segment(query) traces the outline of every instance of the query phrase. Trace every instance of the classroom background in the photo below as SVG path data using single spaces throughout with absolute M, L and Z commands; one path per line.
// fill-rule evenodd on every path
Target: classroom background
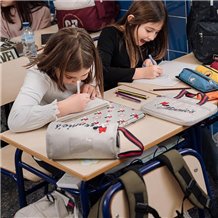
M 168 15 L 168 32 L 169 38 L 168 45 L 167 60 L 172 60 L 179 57 L 189 53 L 188 40 L 187 42 L 186 27 L 187 17 L 189 13 L 190 9 L 190 6 L 191 2 L 186 0 L 179 1 L 177 0 L 172 1 L 164 0 L 167 9 Z M 119 3 L 120 7 L 120 12 L 119 17 L 121 17 L 128 9 L 132 1 L 126 1 L 120 0 L 116 1 Z
M 168 46 L 168 50 L 166 59 L 168 60 L 172 60 L 179 57 L 184 55 L 190 52 L 187 39 L 186 29 L 187 17 L 190 11 L 191 1 L 189 0 L 172 0 L 174 1 L 163 0 L 166 6 L 168 14 L 168 33 L 169 37 Z M 123 16 L 128 9 L 130 5 L 132 2 L 132 0 L 128 1 L 124 0 L 117 0 L 116 2 L 119 4 L 120 10 L 119 14 L 117 18 L 118 19 Z M 55 11 L 53 1 L 48 1 L 51 11 L 54 15 Z

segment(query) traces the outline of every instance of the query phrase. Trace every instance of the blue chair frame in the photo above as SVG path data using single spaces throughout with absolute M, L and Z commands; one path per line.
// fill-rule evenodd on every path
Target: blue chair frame
M 105 218 L 111 218 L 110 206 L 111 204 L 112 198 L 116 193 L 124 188 L 121 182 L 117 182 L 108 189 L 104 195 L 104 197 L 101 210 L 102 210 L 103 216 Z M 202 158 L 199 153 L 192 149 L 186 148 L 187 149 L 180 150 L 180 152 L 183 156 L 188 155 L 192 155 L 198 159 L 202 168 L 203 175 L 207 191 L 209 196 L 211 197 L 211 192 L 209 184 L 209 182 L 205 166 Z M 152 161 L 146 164 L 139 170 L 142 175 L 144 175 L 164 165 L 159 161 L 155 160 Z M 200 209 L 198 210 L 199 214 L 199 217 L 205 217 L 204 212 L 204 210 Z
M 16 176 L 17 180 L 19 198 L 20 208 L 27 206 L 26 195 L 32 192 L 28 191 L 30 190 L 25 191 L 23 172 L 23 168 L 29 171 L 43 179 L 45 183 L 56 185 L 57 180 L 54 178 L 43 173 L 29 165 L 23 162 L 22 161 L 21 159 L 23 151 L 19 149 L 17 149 L 15 155 Z M 65 188 L 62 190 L 65 190 L 69 192 L 73 195 L 75 196 L 79 196 L 81 201 L 81 205 L 82 213 L 83 217 L 88 217 L 90 204 L 89 203 L 89 198 L 91 195 L 95 195 L 97 193 L 105 191 L 110 185 L 109 183 L 105 183 L 93 190 L 90 190 L 88 186 L 88 182 L 82 180 L 79 191 L 78 189 L 69 189 Z M 30 191 L 35 191 L 37 187 Z

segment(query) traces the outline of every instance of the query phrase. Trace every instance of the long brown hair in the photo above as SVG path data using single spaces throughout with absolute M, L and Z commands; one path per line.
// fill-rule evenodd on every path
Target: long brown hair
M 122 32 L 124 33 L 124 38 L 128 54 L 130 59 L 131 67 L 135 67 L 139 60 L 140 56 L 143 60 L 145 57 L 144 51 L 148 50 L 152 54 L 155 59 L 160 59 L 164 57 L 167 49 L 167 12 L 163 2 L 161 1 L 134 1 L 131 5 L 129 9 L 126 13 L 117 23 L 113 25 Z M 134 33 L 135 29 L 138 30 L 139 26 L 149 22 L 155 23 L 158 22 L 163 22 L 163 26 L 156 38 L 152 41 L 148 42 L 141 47 L 137 46 L 134 37 Z M 134 15 L 134 19 L 128 20 L 128 15 Z
M 36 64 L 39 70 L 47 74 L 51 79 L 57 83 L 59 89 L 63 91 L 67 89 L 66 88 L 63 82 L 63 76 L 65 72 L 76 72 L 84 68 L 86 69 L 91 68 L 90 72 L 86 80 L 82 82 L 87 83 L 87 84 L 96 80 L 96 84 L 99 88 L 102 95 L 103 93 L 103 69 L 102 65 L 97 49 L 94 44 L 93 40 L 90 36 L 84 29 L 80 28 L 76 28 L 68 27 L 60 30 L 56 33 L 50 37 L 42 53 L 35 60 L 26 66 L 30 67 Z M 56 73 L 56 69 L 60 69 L 60 78 L 57 77 Z
M 13 15 L 11 11 L 12 8 L 16 8 L 21 21 L 21 25 L 20 30 L 22 29 L 22 23 L 25 22 L 29 22 L 31 27 L 32 23 L 32 13 L 40 9 L 45 6 L 48 7 L 47 3 L 44 1 L 15 1 L 13 5 L 5 7 L 1 7 L 1 9 L 2 17 L 9 23 L 14 24 Z

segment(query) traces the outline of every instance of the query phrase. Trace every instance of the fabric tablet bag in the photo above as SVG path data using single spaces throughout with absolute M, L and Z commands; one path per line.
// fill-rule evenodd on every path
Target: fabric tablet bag
M 217 106 L 209 102 L 205 103 L 208 97 L 203 93 L 199 93 L 195 94 L 191 93 L 186 90 L 182 90 L 178 95 L 174 97 L 170 95 L 166 96 L 158 96 L 149 100 L 142 106 L 142 110 L 151 115 L 160 118 L 180 125 L 187 126 L 191 126 L 209 117 L 217 112 Z M 191 99 L 196 96 L 201 95 L 202 97 L 200 101 L 195 99 Z
M 113 159 L 129 157 L 137 156 L 141 155 L 144 149 L 143 144 L 132 134 L 126 129 L 122 127 L 118 127 L 118 123 L 111 123 L 107 125 L 103 126 L 96 126 L 85 124 L 85 123 L 80 125 L 72 123 L 67 123 L 55 121 L 49 124 L 47 129 L 46 136 L 46 149 L 48 158 L 53 159 Z M 119 132 L 122 132 L 125 137 L 134 144 L 138 147 L 138 150 L 131 150 L 124 152 L 120 153 L 120 137 Z
M 177 76 L 178 79 L 189 85 L 195 89 L 199 90 L 200 91 L 205 93 L 206 92 L 217 91 L 218 89 L 218 83 L 207 76 L 199 72 L 188 68 L 184 68 L 181 73 Z

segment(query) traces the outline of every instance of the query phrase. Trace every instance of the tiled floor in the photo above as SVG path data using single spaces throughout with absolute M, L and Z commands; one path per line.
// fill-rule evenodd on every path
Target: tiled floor
M 1 175 L 1 218 L 12 218 L 16 212 L 19 208 L 18 195 L 16 183 L 13 179 L 7 176 L 3 175 Z M 27 198 L 28 203 L 30 203 L 36 201 L 42 197 L 43 197 L 44 194 L 43 189 L 39 189 L 41 190 L 37 191 L 29 196 Z M 27 186 L 29 187 L 31 186 L 31 182 L 26 182 Z
M 19 208 L 17 190 L 16 183 L 10 178 L 6 176 L 2 175 L 1 178 L 1 218 L 12 218 L 16 212 Z M 33 202 L 39 199 L 43 196 L 43 189 L 42 189 L 27 197 L 28 204 L 29 203 Z M 216 201 L 218 201 L 218 180 L 215 184 L 211 179 L 212 189 L 215 191 L 213 192 L 216 197 Z M 191 218 L 196 218 L 199 216 L 194 212 L 192 212 Z M 211 217 L 207 212 L 206 218 L 210 218 Z M 27 182 L 27 186 L 31 186 L 31 182 Z M 218 205 L 216 208 L 217 208 L 218 211 Z M 216 218 L 218 217 L 218 214 L 217 216 Z

